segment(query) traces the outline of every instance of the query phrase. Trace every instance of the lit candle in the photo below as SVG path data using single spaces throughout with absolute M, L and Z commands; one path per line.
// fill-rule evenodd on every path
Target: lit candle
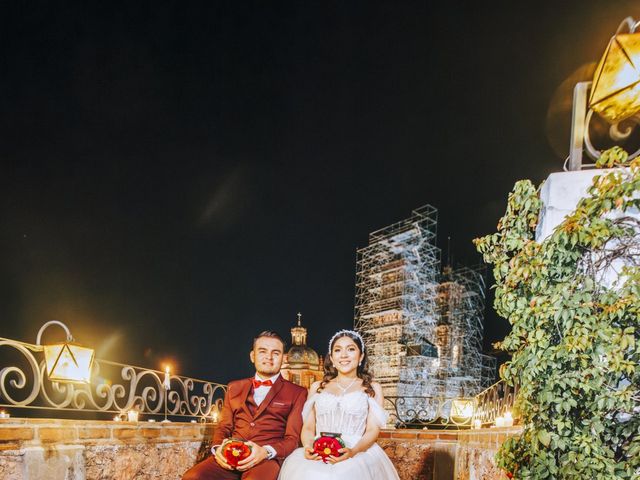
M 117 422 L 121 421 L 121 419 L 120 415 L 116 415 L 113 420 Z
M 212 414 L 212 422 L 214 423 L 218 423 L 218 411 L 216 410 L 214 410 Z
M 507 411 L 504 416 L 504 425 L 505 427 L 509 427 L 513 426 L 514 422 L 512 415 L 510 411 Z
M 479 429 L 482 428 L 482 423 L 480 419 L 475 419 L 473 423 L 475 429 Z
M 166 390 L 169 390 L 170 388 L 170 367 L 166 365 L 164 377 L 163 386 Z
M 0 419 L 6 419 L 10 418 L 10 414 L 7 412 L 3 410 L 0 410 Z
M 495 426 L 498 427 L 504 427 L 505 425 L 505 420 L 502 416 L 495 418 Z
M 129 422 L 138 422 L 139 412 L 136 410 L 129 410 L 127 413 L 127 417 Z

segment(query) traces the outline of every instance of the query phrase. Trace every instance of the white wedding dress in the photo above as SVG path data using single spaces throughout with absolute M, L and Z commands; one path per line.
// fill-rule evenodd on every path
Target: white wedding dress
M 304 420 L 315 406 L 316 433 L 329 432 L 340 433 L 346 447 L 353 448 L 364 434 L 368 418 L 371 414 L 381 428 L 386 424 L 387 414 L 372 397 L 361 391 L 356 391 L 339 396 L 326 392 L 316 393 L 306 401 L 303 411 Z M 303 448 L 296 449 L 284 462 L 278 480 L 400 480 L 393 465 L 380 446 L 374 443 L 369 449 L 337 464 L 325 463 L 319 460 L 309 460 L 305 458 Z

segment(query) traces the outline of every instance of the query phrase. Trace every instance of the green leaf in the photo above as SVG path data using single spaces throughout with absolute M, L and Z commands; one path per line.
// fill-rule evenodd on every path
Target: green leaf
M 548 447 L 550 443 L 551 439 L 551 436 L 549 432 L 545 430 L 539 430 L 537 436 L 538 434 L 538 439 L 543 446 Z

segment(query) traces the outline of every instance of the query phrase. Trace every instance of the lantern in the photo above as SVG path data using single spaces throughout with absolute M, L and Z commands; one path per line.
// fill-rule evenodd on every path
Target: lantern
M 640 112 L 640 33 L 635 33 L 640 24 L 628 16 L 620 25 L 616 33 L 610 41 L 595 71 L 593 82 L 579 82 L 575 85 L 573 101 L 571 139 L 569 150 L 568 171 L 576 171 L 582 168 L 583 148 L 586 148 L 588 155 L 593 159 L 598 159 L 602 153 L 590 141 L 589 125 L 594 111 L 613 125 L 609 132 L 610 139 L 617 141 L 628 137 L 632 130 L 629 126 L 621 130 L 617 128 L 617 123 L 635 116 Z M 630 160 L 640 155 L 640 148 L 628 156 Z
M 453 399 L 451 405 L 451 410 L 450 417 L 454 424 L 466 424 L 470 422 L 474 412 L 474 403 L 473 399 Z
M 43 346 L 47 375 L 51 381 L 85 383 L 89 383 L 91 376 L 91 369 L 94 357 L 94 350 L 77 344 L 73 343 L 73 339 L 68 328 L 61 322 L 53 320 L 44 324 L 38 333 L 36 344 L 40 346 L 41 336 L 44 330 L 49 326 L 53 324 L 59 325 L 67 332 L 67 341 L 62 343 L 52 344 Z
M 636 114 L 640 109 L 640 33 L 635 33 L 635 24 L 630 33 L 618 33 L 612 37 L 595 71 L 589 102 L 590 108 L 612 123 L 617 123 Z

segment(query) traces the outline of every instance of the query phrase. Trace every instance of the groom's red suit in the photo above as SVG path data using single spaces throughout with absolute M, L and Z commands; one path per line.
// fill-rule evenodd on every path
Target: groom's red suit
M 225 396 L 221 420 L 215 431 L 213 438 L 213 445 L 219 445 L 225 439 L 230 437 L 252 441 L 261 446 L 269 445 L 275 449 L 276 455 L 274 459 L 265 460 L 258 465 L 245 472 L 230 471 L 220 467 L 212 456 L 192 468 L 183 476 L 183 480 L 276 480 L 282 462 L 299 444 L 302 425 L 302 409 L 307 396 L 307 390 L 292 383 L 279 376 L 259 406 L 253 400 L 252 378 L 230 382 Z

